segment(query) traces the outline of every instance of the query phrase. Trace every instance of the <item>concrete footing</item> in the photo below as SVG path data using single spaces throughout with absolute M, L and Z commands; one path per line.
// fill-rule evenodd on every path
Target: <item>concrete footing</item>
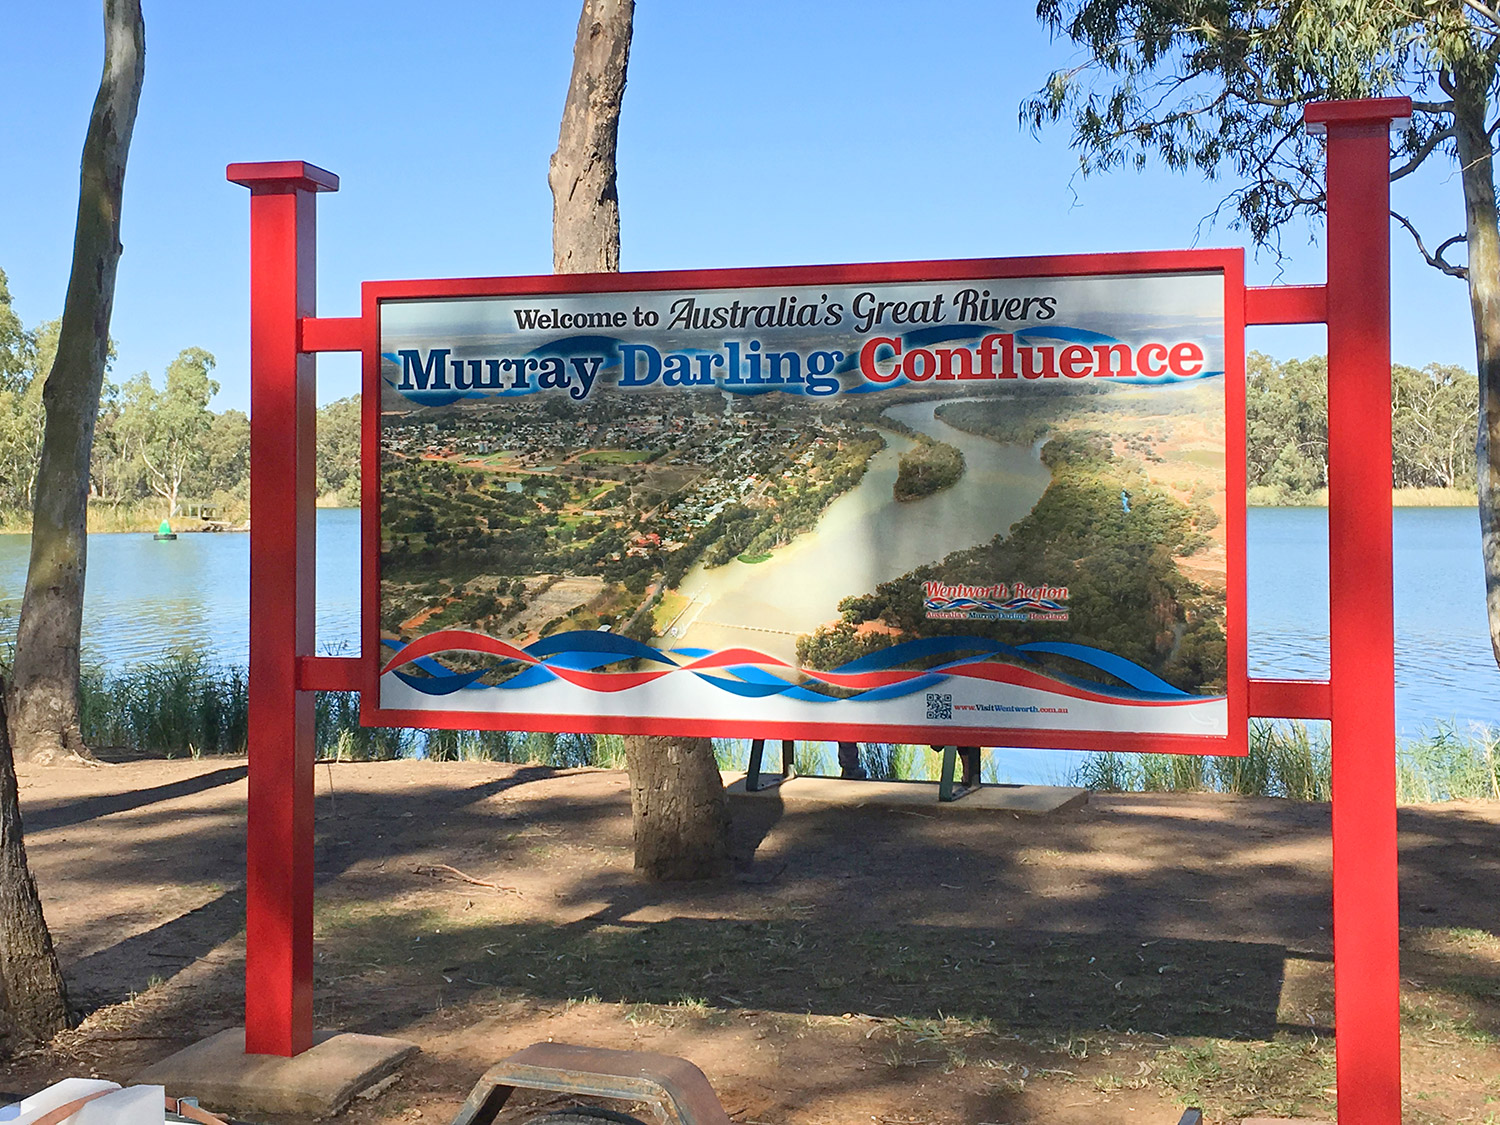
M 190 1046 L 144 1069 L 132 1081 L 164 1086 L 171 1097 L 196 1097 L 205 1108 L 235 1115 L 280 1114 L 319 1117 L 337 1113 L 359 1092 L 388 1076 L 419 1049 L 410 1042 L 361 1034 L 317 1032 L 312 1048 L 292 1058 L 246 1054 L 244 1028 L 231 1028 Z

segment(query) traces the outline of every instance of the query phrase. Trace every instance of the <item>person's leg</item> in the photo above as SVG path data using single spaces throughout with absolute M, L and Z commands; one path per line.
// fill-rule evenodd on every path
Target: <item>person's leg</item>
M 859 744 L 855 742 L 842 742 L 838 742 L 838 758 L 840 769 L 840 777 L 844 779 L 865 780 L 868 776 L 867 772 L 860 762 Z
M 963 767 L 961 784 L 965 788 L 977 787 L 980 783 L 981 767 L 981 748 L 976 746 L 960 746 L 957 751 Z

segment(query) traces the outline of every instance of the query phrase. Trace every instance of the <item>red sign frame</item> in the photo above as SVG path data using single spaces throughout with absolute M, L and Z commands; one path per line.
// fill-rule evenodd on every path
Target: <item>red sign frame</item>
M 598 734 L 641 734 L 818 740 L 935 742 L 1075 750 L 1231 755 L 1245 755 L 1249 714 L 1245 606 L 1244 252 L 1240 249 L 1197 250 L 740 269 L 367 282 L 362 286 L 361 347 L 363 358 L 362 439 L 362 658 L 366 665 L 361 694 L 361 721 L 367 725 L 452 729 L 522 730 Z M 378 685 L 381 649 L 379 630 L 381 514 L 380 455 L 380 303 L 393 300 L 717 289 L 896 282 L 947 282 L 987 279 L 1048 279 L 1177 274 L 1188 272 L 1223 274 L 1226 522 L 1227 735 L 1207 735 L 1121 731 L 942 726 L 741 720 L 664 717 L 393 709 L 380 706 Z
M 1327 137 L 1328 278 L 1324 285 L 1243 288 L 1243 324 L 1326 324 L 1328 328 L 1330 675 L 1328 680 L 1247 680 L 1250 716 L 1331 720 L 1335 1015 L 1339 1118 L 1362 1125 L 1400 1125 L 1401 1111 L 1391 483 L 1389 131 L 1413 113 L 1409 97 L 1310 104 L 1303 113 L 1307 127 Z M 312 700 L 316 690 L 368 690 L 371 660 L 313 654 L 315 353 L 369 350 L 374 317 L 320 318 L 315 313 L 315 197 L 338 188 L 337 176 L 300 161 L 229 165 L 227 177 L 250 190 L 252 527 L 250 549 L 249 793 L 247 855 L 246 1052 L 292 1057 L 312 1046 L 313 755 Z

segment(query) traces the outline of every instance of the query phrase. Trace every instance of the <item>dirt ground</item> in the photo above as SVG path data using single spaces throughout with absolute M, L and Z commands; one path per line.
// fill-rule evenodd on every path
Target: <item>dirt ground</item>
M 947 809 L 815 808 L 758 795 L 733 802 L 736 873 L 708 884 L 646 885 L 632 874 L 628 793 L 623 773 L 480 763 L 391 762 L 317 767 L 317 1025 L 408 1038 L 422 1047 L 395 1084 L 339 1116 L 354 1125 L 447 1121 L 490 1062 L 542 1038 L 684 1055 L 704 1069 L 734 1120 L 749 1125 L 1175 1123 L 1184 1104 L 1202 1104 L 1215 1124 L 1255 1113 L 1333 1117 L 1329 807 L 1265 799 L 1172 795 L 1094 796 L 1085 808 L 1038 818 Z M 22 770 L 28 848 L 82 1024 L 46 1049 L 0 1065 L 0 1091 L 26 1093 L 62 1076 L 95 1074 L 124 1081 L 143 1065 L 242 1019 L 245 762 L 219 759 Z M 1405 1101 L 1407 1122 L 1500 1121 L 1500 805 L 1461 803 L 1401 810 Z M 546 1098 L 508 1106 L 502 1121 L 523 1121 Z

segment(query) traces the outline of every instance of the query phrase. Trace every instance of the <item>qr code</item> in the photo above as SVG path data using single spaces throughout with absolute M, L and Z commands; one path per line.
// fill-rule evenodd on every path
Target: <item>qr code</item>
M 927 721 L 952 720 L 952 694 L 926 693 Z

